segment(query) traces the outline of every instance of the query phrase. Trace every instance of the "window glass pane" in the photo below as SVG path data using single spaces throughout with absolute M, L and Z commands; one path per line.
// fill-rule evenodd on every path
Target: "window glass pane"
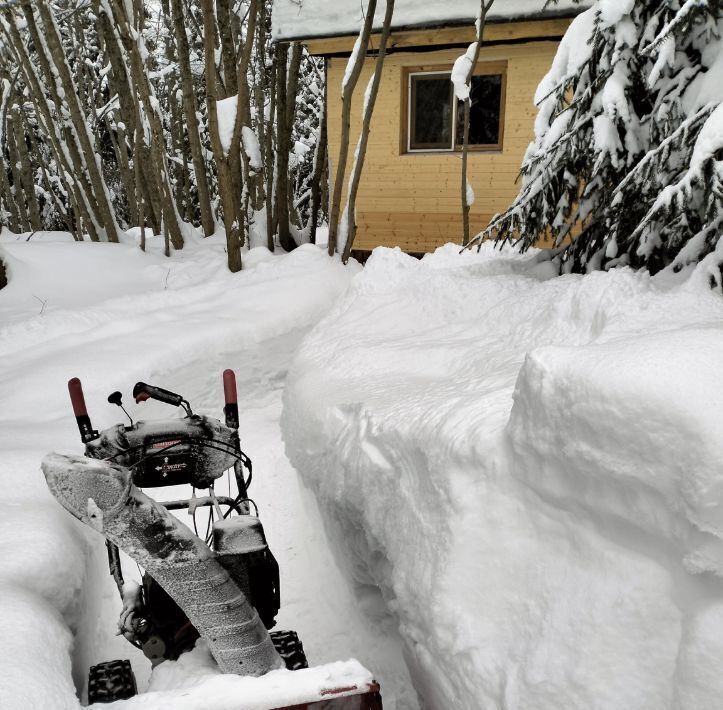
M 411 96 L 410 145 L 412 149 L 429 148 L 443 148 L 452 149 L 452 114 L 453 110 L 452 87 L 449 74 L 431 74 L 411 77 Z
M 469 145 L 497 145 L 500 140 L 500 122 L 502 79 L 502 75 L 482 75 L 472 77 L 469 138 Z M 464 115 L 463 106 L 460 102 L 458 109 L 456 143 L 461 146 L 463 142 Z

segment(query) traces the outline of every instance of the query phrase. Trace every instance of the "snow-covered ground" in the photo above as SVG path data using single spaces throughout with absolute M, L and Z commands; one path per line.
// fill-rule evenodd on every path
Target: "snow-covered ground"
M 397 619 L 414 685 L 428 708 L 531 710 L 714 710 L 721 707 L 723 635 L 723 299 L 709 288 L 712 263 L 703 263 L 692 273 L 651 277 L 626 270 L 554 278 L 540 254 L 499 254 L 486 245 L 480 254 L 459 254 L 451 244 L 419 262 L 397 251 L 377 249 L 333 311 L 307 336 L 289 373 L 282 421 L 288 456 L 316 494 L 346 570 L 363 590 L 381 589 L 385 605 Z
M 135 417 L 168 416 L 158 402 L 134 406 L 128 392 L 139 378 L 184 393 L 200 413 L 220 413 L 222 369 L 234 366 L 239 380 L 242 444 L 256 464 L 252 491 L 283 574 L 280 628 L 298 629 L 313 665 L 356 658 L 381 681 L 386 709 L 417 710 L 416 690 L 429 710 L 500 708 L 507 710 L 718 710 L 723 684 L 719 671 L 723 650 L 723 299 L 709 289 L 709 263 L 683 274 L 651 277 L 626 271 L 555 278 L 539 252 L 521 257 L 485 247 L 478 256 L 448 246 L 419 262 L 396 251 L 377 249 L 364 270 L 344 267 L 312 245 L 280 257 L 258 248 L 246 255 L 247 270 L 232 276 L 225 270 L 222 242 L 195 242 L 169 260 L 127 245 L 75 244 L 62 234 L 38 234 L 28 241 L 0 235 L 0 252 L 11 281 L 0 293 L 0 482 L 0 606 L 4 627 L 0 672 L 0 706 L 5 710 L 75 710 L 89 664 L 111 658 L 131 658 L 146 694 L 113 707 L 244 709 L 271 690 L 290 690 L 282 675 L 266 677 L 264 690 L 247 679 L 219 675 L 203 646 L 149 675 L 149 664 L 114 632 L 120 605 L 99 535 L 75 522 L 48 494 L 38 464 L 48 450 L 81 451 L 65 388 L 68 377 L 81 376 L 96 428 L 119 421 L 119 413 L 104 398 L 119 388 Z M 345 663 L 303 676 L 312 689 L 334 678 L 365 677 L 358 664 Z
M 355 658 L 373 671 L 384 687 L 385 707 L 416 707 L 396 630 L 382 614 L 372 619 L 332 554 L 314 497 L 302 487 L 284 454 L 278 422 L 286 370 L 302 337 L 336 302 L 359 267 L 346 269 L 311 245 L 281 257 L 258 248 L 245 255 L 246 270 L 236 276 L 226 272 L 223 243 L 214 237 L 199 243 L 194 239 L 170 260 L 160 256 L 156 240 L 150 240 L 147 255 L 130 245 L 75 243 L 65 234 L 0 235 L 0 256 L 8 270 L 10 284 L 0 292 L 0 478 L 0 614 L 3 620 L 3 651 L 0 655 L 0 706 L 5 710 L 61 710 L 77 708 L 76 686 L 81 690 L 90 664 L 115 658 L 131 658 L 142 690 L 149 682 L 150 663 L 115 632 L 121 602 L 109 573 L 102 538 L 70 517 L 49 494 L 38 464 L 47 451 L 80 452 L 82 448 L 68 400 L 66 382 L 72 375 L 82 378 L 93 425 L 101 428 L 122 420 L 122 413 L 105 401 L 110 391 L 121 390 L 131 414 L 142 419 L 169 416 L 169 408 L 154 402 L 135 406 L 129 392 L 138 379 L 184 393 L 198 412 L 219 416 L 222 404 L 221 370 L 231 366 L 237 371 L 243 447 L 254 461 L 253 495 L 281 569 L 282 599 L 279 627 L 297 629 L 314 666 Z M 262 692 L 245 679 L 221 676 L 202 647 L 178 662 L 162 664 L 152 676 L 150 692 L 126 705 L 147 708 L 208 708 L 212 699 L 214 710 L 256 708 L 258 695 L 274 686 L 289 689 L 283 678 L 270 678 Z M 357 665 L 330 666 L 305 680 L 307 686 L 361 675 Z

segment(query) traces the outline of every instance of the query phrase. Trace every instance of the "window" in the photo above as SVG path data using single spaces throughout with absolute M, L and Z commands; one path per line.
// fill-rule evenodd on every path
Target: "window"
M 452 141 L 453 113 L 454 97 L 450 74 L 412 74 L 410 78 L 410 102 L 411 106 L 410 149 L 451 149 Z
M 451 68 L 409 69 L 405 76 L 406 89 L 403 134 L 403 148 L 405 152 L 426 151 L 448 151 L 461 150 L 463 141 L 464 105 L 455 99 L 451 77 Z M 471 150 L 500 150 L 502 146 L 506 76 L 506 63 L 488 63 L 479 65 L 472 79 L 470 117 L 469 146 Z

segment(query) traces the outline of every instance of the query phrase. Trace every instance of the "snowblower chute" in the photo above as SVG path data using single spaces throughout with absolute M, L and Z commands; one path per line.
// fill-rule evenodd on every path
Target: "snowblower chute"
M 241 451 L 238 433 L 239 417 L 234 372 L 224 372 L 225 422 L 193 413 L 187 400 L 171 391 L 138 382 L 132 392 L 137 402 L 154 399 L 186 410 L 184 418 L 116 425 L 99 433 L 92 428 L 79 379 L 68 382 L 73 408 L 87 456 L 47 455 L 42 466 L 50 491 L 68 512 L 106 537 L 111 571 L 124 601 L 118 629 L 155 664 L 176 659 L 202 637 L 223 672 L 256 677 L 277 669 L 300 670 L 308 667 L 302 644 L 294 631 L 272 631 L 280 605 L 278 564 L 269 549 L 255 503 L 247 497 L 252 468 L 250 459 Z M 280 706 L 270 701 L 269 710 L 381 710 L 379 687 L 373 682 L 357 685 L 333 687 L 309 694 L 301 704 Z M 137 692 L 129 661 L 111 661 L 91 668 L 87 693 L 90 702 L 107 702 L 130 697 Z M 160 503 L 147 495 L 141 488 L 166 487 L 190 484 L 193 497 Z M 124 581 L 118 549 L 122 549 L 144 569 L 141 585 Z M 236 496 L 216 495 L 213 483 L 233 470 Z M 194 532 L 171 512 L 184 509 L 193 517 Z M 202 513 L 205 534 L 199 535 L 196 515 Z M 121 394 L 116 392 L 107 399 L 122 408 Z M 206 489 L 205 496 L 196 495 L 197 489 Z

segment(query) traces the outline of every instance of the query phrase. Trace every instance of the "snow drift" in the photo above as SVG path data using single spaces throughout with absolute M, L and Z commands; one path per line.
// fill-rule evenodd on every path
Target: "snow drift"
M 378 586 L 401 631 L 412 678 L 425 704 L 432 709 L 498 707 L 510 709 L 701 710 L 719 707 L 723 681 L 718 671 L 723 655 L 723 364 L 723 300 L 708 289 L 705 262 L 693 274 L 650 276 L 626 270 L 554 278 L 540 251 L 521 257 L 484 246 L 480 255 L 462 254 L 452 244 L 419 262 L 397 251 L 377 249 L 336 308 L 306 339 L 288 376 L 283 422 L 288 455 L 316 493 L 343 558 L 361 591 Z

